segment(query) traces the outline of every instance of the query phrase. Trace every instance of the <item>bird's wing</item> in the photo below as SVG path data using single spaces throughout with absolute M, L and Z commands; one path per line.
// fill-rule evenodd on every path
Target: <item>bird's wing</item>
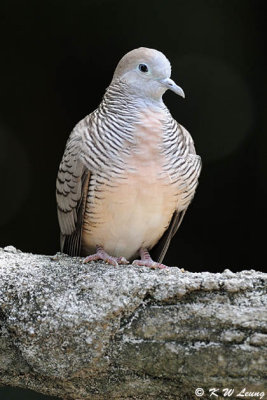
M 75 127 L 68 140 L 62 160 L 59 169 L 56 184 L 56 196 L 58 217 L 61 235 L 60 236 L 61 251 L 73 256 L 77 256 L 80 255 L 81 247 L 81 233 L 82 229 L 84 212 L 88 189 L 90 176 L 90 172 L 81 161 L 80 157 L 82 142 L 82 132 Z
M 184 210 L 181 212 L 175 211 L 173 215 L 170 223 L 168 228 L 160 239 L 159 241 L 153 248 L 150 252 L 150 254 L 153 260 L 157 262 L 162 263 L 170 244 L 172 238 L 179 227 L 185 214 L 186 210 Z
M 181 125 L 177 124 L 177 129 L 181 130 L 182 135 L 181 137 L 184 143 L 183 147 L 187 150 L 182 157 L 184 157 L 186 163 L 191 163 L 191 167 L 193 172 L 190 177 L 186 183 L 187 188 L 184 194 L 188 200 L 188 204 L 184 204 L 183 210 L 179 211 L 178 208 L 174 213 L 170 223 L 167 229 L 162 236 L 159 241 L 153 248 L 151 251 L 151 255 L 154 260 L 160 263 L 162 262 L 165 256 L 171 241 L 181 224 L 187 209 L 194 195 L 196 187 L 198 182 L 198 178 L 201 170 L 201 159 L 196 153 L 193 140 L 191 136 L 187 130 Z

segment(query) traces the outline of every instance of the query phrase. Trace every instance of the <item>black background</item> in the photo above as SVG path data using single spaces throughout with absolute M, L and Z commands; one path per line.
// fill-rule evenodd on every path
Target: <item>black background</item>
M 209 270 L 216 272 L 228 268 L 234 271 L 246 268 L 263 270 L 265 262 L 266 198 L 267 159 L 265 155 L 266 143 L 266 61 L 264 15 L 264 1 L 181 0 L 127 1 L 102 0 L 44 1 L 1 1 L 0 38 L 1 42 L 0 85 L 0 169 L 1 173 L 0 220 L 0 247 L 11 244 L 24 251 L 51 254 L 59 250 L 58 230 L 55 200 L 55 179 L 68 135 L 78 121 L 97 107 L 111 79 L 116 64 L 125 53 L 139 46 L 151 47 L 162 51 L 172 63 L 172 78 L 185 90 L 186 100 L 168 92 L 164 98 L 174 117 L 190 131 L 203 161 L 203 168 L 197 193 L 180 229 L 172 243 L 165 262 L 170 265 L 177 265 L 193 271 Z M 28 392 L 0 389 L 1 400 L 23 399 L 45 399 L 41 395 Z

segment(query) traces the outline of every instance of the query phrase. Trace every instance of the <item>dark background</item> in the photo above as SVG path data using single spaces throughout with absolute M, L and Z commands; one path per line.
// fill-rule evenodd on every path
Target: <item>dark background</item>
M 182 266 L 193 271 L 220 271 L 227 267 L 234 271 L 246 268 L 263 270 L 265 258 L 266 204 L 266 186 L 267 162 L 265 154 L 266 144 L 266 65 L 264 1 L 232 0 L 175 0 L 134 1 L 96 0 L 13 1 L 1 1 L 0 31 L 1 51 L 0 76 L 0 169 L 1 173 L 0 220 L 0 247 L 11 244 L 24 251 L 51 254 L 59 250 L 58 230 L 55 200 L 55 182 L 57 171 L 69 133 L 78 121 L 97 107 L 110 81 L 117 62 L 128 51 L 140 46 L 155 48 L 165 53 L 172 63 L 172 77 L 186 92 L 186 100 L 168 92 L 164 98 L 174 117 L 190 131 L 203 161 L 203 168 L 196 196 L 172 244 L 165 260 L 166 264 Z M 40 400 L 47 398 L 38 394 L 10 389 L 0 389 L 1 400 L 24 399 Z

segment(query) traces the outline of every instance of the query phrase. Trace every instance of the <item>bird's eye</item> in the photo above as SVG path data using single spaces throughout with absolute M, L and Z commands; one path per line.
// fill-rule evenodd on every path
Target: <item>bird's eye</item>
M 148 72 L 148 68 L 146 64 L 139 64 L 139 66 L 138 67 L 141 72 L 146 73 Z

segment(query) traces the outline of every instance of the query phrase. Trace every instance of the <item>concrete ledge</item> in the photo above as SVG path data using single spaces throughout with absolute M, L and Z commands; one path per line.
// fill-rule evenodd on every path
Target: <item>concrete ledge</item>
M 17 386 L 71 400 L 134 399 L 195 399 L 195 389 L 199 387 L 208 393 L 209 388 L 235 388 L 235 393 L 245 387 L 250 391 L 266 391 L 267 298 L 266 293 L 267 275 L 253 270 L 236 273 L 226 270 L 221 274 L 184 272 L 174 267 L 167 270 L 154 270 L 131 266 L 114 267 L 99 263 L 82 264 L 80 258 L 72 258 L 62 254 L 50 256 L 26 254 L 9 246 L 0 250 L 0 384 Z

